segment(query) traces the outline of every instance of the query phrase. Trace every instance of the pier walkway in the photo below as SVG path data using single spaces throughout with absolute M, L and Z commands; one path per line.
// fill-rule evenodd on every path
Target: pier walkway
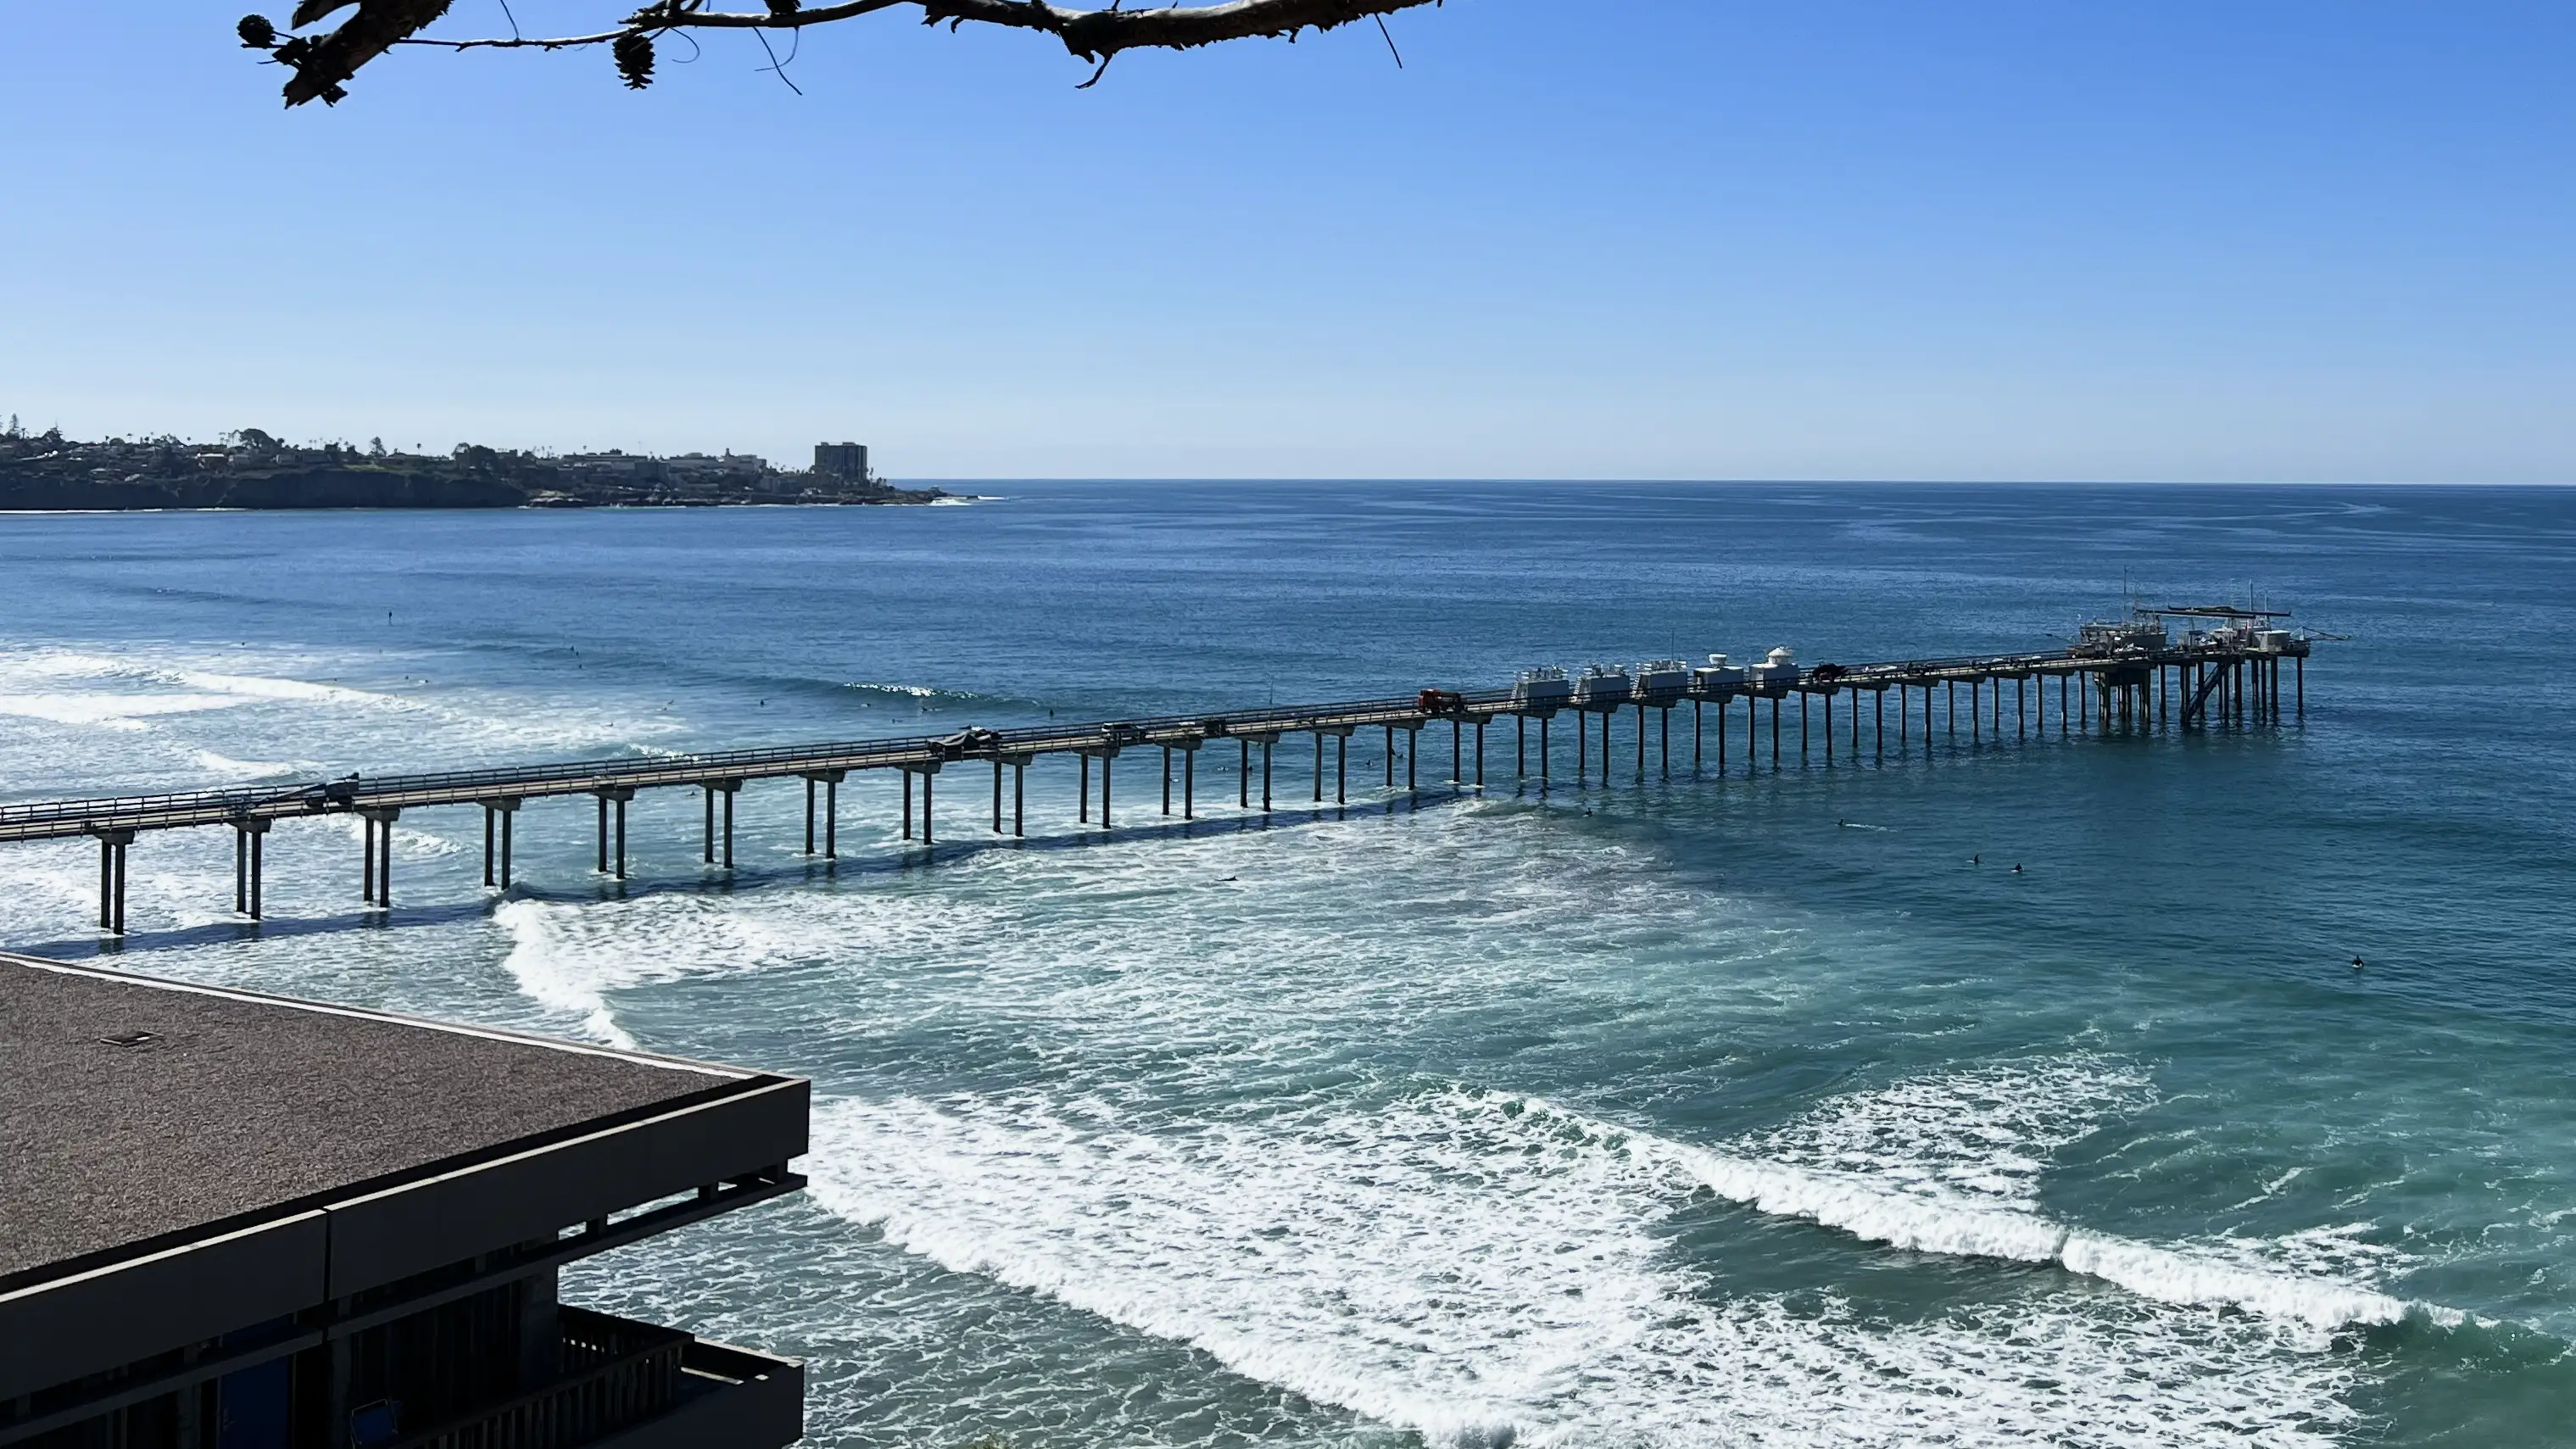
M 855 772 L 901 772 L 905 839 L 915 839 L 914 781 L 919 781 L 918 840 L 932 844 L 933 781 L 946 767 L 991 764 L 991 831 L 1024 834 L 1026 769 L 1049 755 L 1079 758 L 1082 822 L 1090 824 L 1097 761 L 1099 826 L 1112 823 L 1112 764 L 1124 751 L 1161 750 L 1161 814 L 1174 814 L 1174 758 L 1178 756 L 1181 817 L 1196 817 L 1198 753 L 1233 743 L 1239 809 L 1274 808 L 1274 747 L 1293 734 L 1313 738 L 1312 800 L 1324 800 L 1329 740 L 1333 799 L 1347 801 L 1349 736 L 1362 729 L 1384 730 L 1386 785 L 1394 786 L 1399 735 L 1407 788 L 1417 788 L 1419 732 L 1448 723 L 1451 785 L 1484 786 L 1487 726 L 1514 720 L 1514 776 L 1552 783 L 1557 753 L 1549 734 L 1555 716 L 1574 714 L 1576 780 L 1614 772 L 1613 720 L 1635 711 L 1634 775 L 1646 777 L 1650 732 L 1659 733 L 1662 772 L 1671 774 L 1673 711 L 1691 705 L 1689 769 L 1729 769 L 1729 740 L 1740 729 L 1742 767 L 1779 769 L 1789 737 L 1800 758 L 1837 752 L 1836 700 L 1844 698 L 1842 748 L 1861 753 L 1865 694 L 1873 752 L 1934 741 L 1936 694 L 1946 692 L 1946 738 L 1961 734 L 1960 691 L 1966 691 L 1968 738 L 2002 737 L 2007 682 L 2015 733 L 2048 728 L 2052 678 L 2060 733 L 2135 730 L 2177 722 L 2186 729 L 2280 719 L 2285 709 L 2281 663 L 2291 663 L 2288 709 L 2302 715 L 2308 638 L 2269 627 L 2273 614 L 2216 607 L 2146 611 L 2125 625 L 2087 625 L 2074 646 L 2046 651 L 1845 665 L 1796 665 L 1782 649 L 1760 664 L 1654 662 L 1631 669 L 1530 670 L 1509 688 L 1420 691 L 1416 696 L 1066 725 L 490 769 L 346 777 L 309 784 L 0 805 L 0 842 L 92 837 L 100 841 L 100 928 L 123 933 L 127 849 L 143 833 L 210 826 L 235 830 L 235 912 L 260 918 L 265 835 L 277 821 L 344 814 L 364 820 L 364 901 L 390 906 L 392 823 L 406 810 L 474 805 L 484 810 L 484 884 L 511 884 L 514 813 L 530 799 L 588 795 L 596 801 L 599 872 L 626 875 L 626 805 L 642 789 L 691 788 L 704 794 L 704 861 L 732 866 L 735 794 L 753 780 L 802 780 L 807 853 L 837 856 L 838 787 Z M 2160 620 L 2168 614 L 2225 624 L 2173 640 Z M 1898 696 L 1893 740 L 1886 696 Z

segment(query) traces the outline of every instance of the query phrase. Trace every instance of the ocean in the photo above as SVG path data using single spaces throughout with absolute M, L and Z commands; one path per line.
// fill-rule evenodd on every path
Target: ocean
M 1639 1445 L 2516 1446 L 2576 1443 L 2576 684 L 2576 492 L 2493 489 L 1069 482 L 992 484 L 962 507 L 0 517 L 0 796 L 26 799 L 938 731 L 1503 685 L 1521 667 L 1794 649 L 1808 663 L 2043 648 L 2124 604 L 2264 601 L 2319 634 L 2303 712 L 2270 726 L 2096 737 L 2004 728 L 1769 758 L 1693 761 L 1683 710 L 1671 770 L 1636 779 L 1625 718 L 1614 773 L 1575 782 L 1571 727 L 1556 730 L 1552 788 L 1516 777 L 1510 728 L 1488 735 L 1485 789 L 1451 787 L 1446 731 L 1425 732 L 1416 793 L 1387 788 L 1379 736 L 1352 738 L 1348 806 L 1312 803 L 1310 746 L 1283 742 L 1271 817 L 1236 809 L 1233 751 L 1203 757 L 1196 823 L 1164 819 L 1151 755 L 1121 758 L 1114 832 L 1079 823 L 1070 759 L 1031 770 L 1027 840 L 992 835 L 988 776 L 943 775 L 936 853 L 905 844 L 891 778 L 844 785 L 838 863 L 802 856 L 802 788 L 755 782 L 740 795 L 736 869 L 701 864 L 694 796 L 647 793 L 632 806 L 628 881 L 593 875 L 588 801 L 533 801 L 520 816 L 515 890 L 482 889 L 476 811 L 415 811 L 398 825 L 391 916 L 362 912 L 355 821 L 289 822 L 268 839 L 267 923 L 234 920 L 225 833 L 149 835 L 132 849 L 128 939 L 99 939 L 92 846 L 0 847 L 0 943 L 42 955 L 800 1072 L 816 1082 L 811 1190 L 570 1272 L 565 1296 L 808 1360 L 810 1442 L 823 1446 Z

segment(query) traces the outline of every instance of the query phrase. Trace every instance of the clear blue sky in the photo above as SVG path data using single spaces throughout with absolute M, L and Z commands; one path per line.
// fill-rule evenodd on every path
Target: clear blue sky
M 744 449 L 798 460 L 817 438 L 866 440 L 897 476 L 1445 476 L 2576 481 L 2576 4 L 2552 3 L 1738 3 L 1734 0 L 1457 0 L 1396 18 L 1400 72 L 1374 28 L 1119 61 L 1098 88 L 1048 39 L 869 19 L 807 35 L 789 94 L 742 34 L 665 47 L 661 83 L 640 96 L 617 87 L 605 54 L 399 54 L 363 72 L 338 110 L 279 108 L 279 74 L 232 44 L 230 11 L 176 0 L 15 4 L 0 61 L 0 411 L 87 435 L 241 428 L 405 444 Z M 577 25 L 620 8 L 587 0 L 518 0 L 528 27 Z M 458 0 L 448 34 L 502 30 L 499 0 Z

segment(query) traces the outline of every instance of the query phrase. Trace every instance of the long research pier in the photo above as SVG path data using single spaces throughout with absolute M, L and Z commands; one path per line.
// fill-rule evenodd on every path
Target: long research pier
M 1736 739 L 1744 769 L 1780 768 L 1787 750 L 1811 754 L 1862 753 L 1864 695 L 1873 753 L 1934 743 L 1936 695 L 1945 706 L 1944 738 L 1959 737 L 1963 688 L 1967 738 L 2003 737 L 2008 682 L 2016 737 L 2051 725 L 2049 681 L 2056 682 L 2055 723 L 2061 733 L 2258 724 L 2304 713 L 2309 636 L 2273 627 L 2277 613 L 2217 606 L 2137 611 L 2126 623 L 2085 625 L 2074 645 L 2046 651 L 1802 667 L 1782 648 L 1758 663 L 1655 661 L 1640 665 L 1528 670 L 1509 688 L 1420 690 L 1415 696 L 1102 722 L 519 767 L 362 776 L 298 785 L 0 805 L 0 843 L 94 837 L 100 845 L 100 929 L 124 934 L 127 850 L 145 832 L 227 826 L 235 832 L 235 913 L 262 919 L 265 836 L 279 820 L 350 814 L 363 820 L 363 899 L 372 908 L 391 907 L 392 824 L 407 810 L 472 805 L 484 810 L 484 885 L 512 885 L 515 813 L 529 800 L 589 795 L 596 803 L 598 873 L 626 877 L 626 805 L 643 789 L 693 788 L 704 795 L 703 861 L 733 866 L 735 796 L 753 780 L 801 780 L 805 787 L 805 855 L 838 856 L 839 786 L 857 772 L 896 771 L 903 777 L 903 838 L 933 844 L 933 781 L 948 767 L 990 763 L 992 834 L 1025 835 L 1026 769 L 1045 756 L 1078 757 L 1082 823 L 1091 824 L 1096 761 L 1098 826 L 1111 826 L 1113 763 L 1124 751 L 1161 750 L 1161 815 L 1173 815 L 1176 756 L 1181 818 L 1197 818 L 1199 753 L 1233 743 L 1239 810 L 1275 808 L 1274 748 L 1294 734 L 1313 739 L 1312 801 L 1325 800 L 1329 740 L 1333 802 L 1347 803 L 1349 737 L 1365 728 L 1385 731 L 1385 784 L 1393 788 L 1400 753 L 1407 789 L 1417 789 L 1420 733 L 1448 723 L 1451 786 L 1485 786 L 1487 727 L 1512 719 L 1514 777 L 1552 784 L 1557 753 L 1550 732 L 1557 715 L 1574 715 L 1576 781 L 1614 774 L 1613 721 L 1634 711 L 1633 773 L 1645 779 L 1654 735 L 1664 776 L 1673 770 L 1673 712 L 1689 704 L 1689 768 L 1728 770 Z M 2170 635 L 2166 617 L 2219 625 Z

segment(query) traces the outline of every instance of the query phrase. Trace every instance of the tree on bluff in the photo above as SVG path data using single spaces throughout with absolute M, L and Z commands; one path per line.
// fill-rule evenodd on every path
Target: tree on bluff
M 263 15 L 245 16 L 236 29 L 244 46 L 265 52 L 293 72 L 283 88 L 288 107 L 319 99 L 335 105 L 358 70 L 399 45 L 454 49 L 523 48 L 550 50 L 605 46 L 627 86 L 641 90 L 652 80 L 656 41 L 671 34 L 720 29 L 751 30 L 767 45 L 767 32 L 847 21 L 887 11 L 918 9 L 924 24 L 986 24 L 1053 35 L 1076 57 L 1094 65 L 1090 86 L 1119 52 L 1138 49 L 1185 49 L 1255 36 L 1294 40 L 1303 30 L 1326 30 L 1407 9 L 1443 0 L 1228 0 L 1224 3 L 1126 11 L 1114 0 L 1104 9 L 1075 9 L 1039 0 L 846 0 L 807 7 L 804 0 L 765 0 L 761 12 L 709 10 L 710 0 L 656 0 L 593 32 L 543 37 L 440 38 L 419 33 L 446 14 L 453 0 L 299 0 L 285 33 Z M 353 6 L 355 11 L 331 29 L 311 28 Z

